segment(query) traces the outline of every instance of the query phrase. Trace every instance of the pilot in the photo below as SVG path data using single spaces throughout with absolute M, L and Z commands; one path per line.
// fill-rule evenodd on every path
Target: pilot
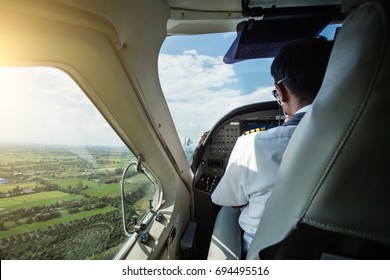
M 241 208 L 239 223 L 243 231 L 243 253 L 247 252 L 260 221 L 267 201 L 271 194 L 277 175 L 284 151 L 298 123 L 305 113 L 311 108 L 311 104 L 320 89 L 332 47 L 332 43 L 321 37 L 296 41 L 283 45 L 274 59 L 270 70 L 275 82 L 274 96 L 286 115 L 288 119 L 283 125 L 267 130 L 244 135 L 238 139 L 229 159 L 225 173 L 212 195 L 212 200 L 216 205 L 237 207 Z

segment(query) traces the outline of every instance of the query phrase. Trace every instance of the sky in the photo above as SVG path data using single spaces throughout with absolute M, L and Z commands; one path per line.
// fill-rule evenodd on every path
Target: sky
M 66 73 L 54 68 L 0 68 L 0 143 L 47 144 L 82 145 L 92 145 L 119 146 L 124 145 L 111 128 L 74 81 Z

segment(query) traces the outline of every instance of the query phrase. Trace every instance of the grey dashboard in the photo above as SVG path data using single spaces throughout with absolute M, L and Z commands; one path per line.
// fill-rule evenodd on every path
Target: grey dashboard
M 195 175 L 193 185 L 194 189 L 211 194 L 223 175 L 231 153 L 236 142 L 239 137 L 248 131 L 266 130 L 283 124 L 284 116 L 276 102 L 264 102 L 241 107 L 233 111 L 220 120 L 208 134 L 204 142 L 193 157 L 192 167 Z

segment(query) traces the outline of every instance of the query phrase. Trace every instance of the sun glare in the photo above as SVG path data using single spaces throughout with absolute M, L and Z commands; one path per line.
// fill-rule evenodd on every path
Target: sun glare
M 52 144 L 91 145 L 123 146 L 122 142 L 74 81 L 64 72 L 56 68 L 38 67 L 27 67 L 25 68 L 0 68 L 0 95 L 1 101 L 0 122 L 0 143 L 29 143 Z

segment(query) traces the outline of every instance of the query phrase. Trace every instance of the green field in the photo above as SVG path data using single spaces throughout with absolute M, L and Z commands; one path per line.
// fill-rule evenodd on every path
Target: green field
M 31 208 L 35 206 L 41 206 L 54 204 L 58 202 L 75 200 L 80 199 L 83 195 L 73 195 L 65 193 L 58 191 L 52 191 L 50 192 L 36 193 L 14 197 L 4 198 L 0 200 L 0 215 L 14 211 L 20 209 L 27 208 Z
M 0 177 L 9 180 L 6 184 L 0 185 L 0 259 L 88 259 L 111 258 L 127 238 L 123 230 L 121 208 L 120 183 L 123 170 L 127 163 L 135 159 L 126 148 L 108 148 L 98 147 L 69 148 L 41 146 L 10 146 L 0 145 Z M 154 186 L 142 175 L 133 175 L 126 178 L 125 191 L 126 217 L 131 217 L 136 214 L 148 212 L 149 200 L 153 198 L 154 192 Z
M 62 217 L 43 222 L 36 222 L 31 224 L 27 224 L 17 225 L 6 231 L 0 231 L 0 239 L 6 238 L 14 235 L 21 234 L 38 230 L 43 230 L 56 225 L 64 223 L 68 223 L 72 221 L 79 220 L 84 218 L 88 218 L 94 216 L 98 214 L 102 214 L 113 211 L 117 210 L 116 208 L 109 206 L 101 209 L 95 209 L 81 212 L 73 214 L 68 214 L 67 211 L 61 211 Z
M 12 190 L 16 187 L 18 186 L 22 189 L 34 189 L 35 187 L 41 185 L 37 182 L 33 181 L 31 182 L 11 183 L 9 183 L 4 185 L 0 185 L 0 192 L 7 193 Z
M 112 197 L 119 196 L 120 194 L 120 183 L 103 184 L 98 182 L 84 179 L 73 178 L 73 179 L 54 180 L 50 182 L 57 184 L 61 187 L 65 188 L 70 185 L 75 186 L 81 182 L 84 186 L 88 186 L 89 188 L 81 192 L 91 196 L 102 197 Z

